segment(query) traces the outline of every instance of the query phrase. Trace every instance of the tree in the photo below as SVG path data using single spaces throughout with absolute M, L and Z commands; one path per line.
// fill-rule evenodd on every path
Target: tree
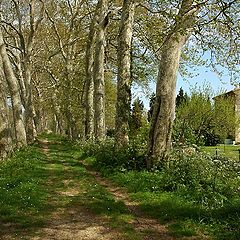
M 238 7 L 237 1 L 225 2 L 221 1 L 209 2 L 200 2 L 188 0 L 182 0 L 178 6 L 178 10 L 175 15 L 169 14 L 165 12 L 165 19 L 168 19 L 167 23 L 163 28 L 163 34 L 161 36 L 161 43 L 157 52 L 159 52 L 159 70 L 156 91 L 156 96 L 150 130 L 150 134 L 148 152 L 148 168 L 167 158 L 171 147 L 171 137 L 175 106 L 175 98 L 176 78 L 179 68 L 182 50 L 184 46 L 191 48 L 202 46 L 203 51 L 209 50 L 212 54 L 212 61 L 211 66 L 214 66 L 214 60 L 216 59 L 215 63 L 219 63 L 228 56 L 230 64 L 228 64 L 229 70 L 234 69 L 234 64 L 237 64 L 237 40 L 239 26 L 237 22 L 236 12 Z M 230 44 L 222 46 L 223 41 Z M 202 37 L 207 33 L 207 37 Z M 222 53 L 224 48 L 225 54 Z M 231 45 L 230 42 L 235 42 Z M 188 46 L 186 44 L 188 40 Z
M 239 116 L 236 115 L 235 108 L 235 99 L 232 97 L 228 97 L 223 94 L 224 95 L 215 98 L 214 109 L 214 131 L 219 137 L 219 138 L 222 142 L 227 138 L 229 138 L 234 139 L 235 135 L 235 131 L 237 127 L 238 125 L 239 127 Z
M 105 121 L 105 90 L 104 71 L 105 49 L 105 42 L 106 28 L 108 24 L 109 18 L 108 20 L 109 14 L 107 11 L 108 9 L 108 0 L 99 0 L 98 4 L 99 6 L 99 14 L 97 17 L 97 21 L 98 23 L 96 32 L 97 32 L 96 36 L 95 55 L 93 69 L 94 94 L 94 131 L 95 139 L 100 141 L 105 139 L 106 134 Z
M 200 90 L 193 90 L 188 100 L 183 102 L 182 104 L 178 106 L 176 113 L 176 117 L 174 121 L 174 139 L 176 143 L 191 144 L 203 145 L 209 141 L 210 135 L 214 136 L 214 130 L 213 132 L 214 124 L 214 114 L 212 105 L 210 101 L 211 95 L 207 89 Z
M 84 120 L 82 104 L 84 101 L 83 96 L 84 74 L 84 59 L 83 50 L 85 46 L 86 34 L 85 28 L 88 23 L 87 18 L 89 13 L 85 10 L 88 9 L 86 1 L 51 1 L 46 7 L 46 13 L 47 19 L 44 28 L 41 29 L 41 34 L 45 35 L 46 29 L 48 33 L 45 37 L 45 44 L 43 50 L 39 44 L 39 47 L 44 57 L 42 62 L 38 61 L 38 65 L 40 65 L 43 73 L 40 72 L 42 79 L 47 87 L 50 94 L 43 90 L 46 94 L 46 98 L 50 98 L 51 109 L 47 109 L 49 116 L 50 124 L 49 122 L 50 128 L 59 132 L 64 132 L 68 134 L 69 139 L 76 139 L 80 134 L 83 138 L 83 118 Z M 39 36 L 39 43 L 41 43 L 41 36 Z M 49 22 L 51 27 L 49 29 Z
M 130 128 L 133 135 L 136 134 L 143 125 L 144 121 L 144 106 L 142 101 L 138 98 L 134 100 L 132 109 L 131 114 Z
M 90 25 L 87 42 L 86 48 L 85 67 L 85 72 L 86 76 L 85 83 L 85 94 L 84 98 L 85 102 L 84 104 L 85 110 L 85 138 L 88 139 L 93 139 L 94 137 L 94 89 L 93 74 L 94 54 L 94 50 L 96 38 L 97 17 L 99 13 L 99 8 L 100 4 L 98 4 L 95 10 L 95 13 Z
M 119 30 L 118 43 L 118 50 L 117 54 L 118 60 L 118 65 L 117 88 L 117 93 L 116 116 L 116 140 L 119 145 L 126 145 L 129 140 L 129 124 L 130 114 L 131 92 L 131 81 L 132 83 L 131 74 L 131 48 L 133 27 L 134 19 L 134 15 L 136 3 L 132 0 L 124 0 L 123 3 L 121 21 Z
M 175 101 L 175 95 L 176 81 L 182 48 L 187 40 L 194 26 L 195 18 L 199 8 L 192 0 L 183 0 L 174 24 L 164 40 L 161 51 L 161 56 L 159 66 L 159 70 L 156 91 L 156 100 L 154 106 L 150 129 L 149 147 L 148 152 L 149 152 L 148 165 L 149 169 L 153 164 L 153 159 L 158 161 L 167 157 L 171 146 L 171 142 L 172 126 L 174 117 Z
M 176 108 L 177 108 L 182 104 L 187 101 L 187 94 L 184 94 L 184 92 L 182 88 L 183 87 L 181 87 L 178 94 L 176 98 Z
M 14 126 L 15 134 L 14 132 L 17 147 L 20 147 L 27 144 L 26 133 L 24 125 L 23 115 L 22 110 L 22 106 L 21 99 L 19 91 L 18 82 L 13 70 L 12 67 L 11 63 L 9 59 L 4 41 L 2 31 L 2 27 L 0 24 L 0 55 L 2 62 L 4 73 L 8 88 L 9 91 L 11 96 L 13 115 Z
M 148 118 L 148 122 L 150 122 L 152 117 L 154 104 L 155 102 L 156 97 L 154 93 L 152 93 L 152 96 L 151 94 L 149 103 Z
M 33 45 L 37 30 L 43 18 L 44 8 L 44 1 L 39 1 L 31 0 L 27 3 L 11 0 L 10 3 L 12 6 L 12 11 L 13 17 L 10 21 L 7 16 L 4 17 L 8 20 L 3 21 L 6 30 L 6 27 L 10 28 L 6 31 L 9 37 L 8 38 L 7 45 L 12 57 L 11 62 L 15 65 L 18 83 L 20 87 L 19 89 L 22 103 L 25 111 L 24 112 L 25 126 L 27 137 L 27 142 L 32 143 L 35 137 L 34 114 L 33 98 L 32 91 L 33 86 L 32 79 L 32 67 Z
M 7 104 L 7 89 L 6 84 L 4 80 L 4 72 L 0 71 L 0 159 L 3 158 L 5 158 L 9 152 L 11 152 L 13 146 L 12 145 L 12 140 L 11 136 L 12 134 L 12 130 L 10 124 L 10 119 L 9 112 Z M 3 68 L 2 66 L 2 62 L 0 61 L 0 67 Z
M 234 94 L 231 96 L 224 94 L 218 96 L 214 98 L 215 102 L 213 103 L 210 99 L 212 98 L 213 94 L 212 90 L 208 88 L 204 87 L 201 89 L 193 89 L 190 95 L 187 100 L 178 107 L 176 113 L 176 117 L 174 121 L 174 141 L 177 143 L 191 144 L 204 145 L 215 145 L 221 141 L 223 142 L 225 138 L 230 138 L 234 139 L 235 131 L 239 121 L 235 113 L 235 103 Z

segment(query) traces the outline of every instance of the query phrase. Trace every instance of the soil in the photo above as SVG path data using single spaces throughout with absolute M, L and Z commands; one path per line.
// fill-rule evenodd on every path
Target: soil
M 133 220 L 130 223 L 134 230 L 140 237 L 137 238 L 126 236 L 121 232 L 114 228 L 111 228 L 107 217 L 94 214 L 90 209 L 86 209 L 83 205 L 79 204 L 76 208 L 76 204 L 72 207 L 68 205 L 67 207 L 58 207 L 51 213 L 47 222 L 44 227 L 38 228 L 34 234 L 30 236 L 26 231 L 25 235 L 23 229 L 18 236 L 10 236 L 5 235 L 4 238 L 0 238 L 5 240 L 16 239 L 48 240 L 126 240 L 140 240 L 138 239 L 147 240 L 172 240 L 176 239 L 169 232 L 166 225 L 161 225 L 158 221 L 147 216 L 140 209 L 139 203 L 131 200 L 128 193 L 124 188 L 116 186 L 110 181 L 101 176 L 99 173 L 92 170 L 86 165 L 87 172 L 94 177 L 97 183 L 103 187 L 114 196 L 116 201 L 122 201 L 127 208 L 130 214 L 134 216 Z M 59 191 L 58 194 L 70 198 L 76 197 L 79 193 L 79 187 L 73 184 L 72 183 L 71 179 L 63 181 L 67 191 Z M 47 155 L 49 154 L 48 143 L 47 141 L 41 141 L 43 152 Z M 207 239 L 203 236 L 199 237 L 191 237 L 177 238 L 180 239 Z M 63 167 L 67 169 L 68 165 Z

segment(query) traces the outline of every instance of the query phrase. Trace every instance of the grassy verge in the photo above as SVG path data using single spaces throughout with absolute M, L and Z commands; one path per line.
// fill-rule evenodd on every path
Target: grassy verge
M 206 208 L 192 200 L 190 192 L 186 198 L 184 193 L 161 191 L 159 190 L 155 191 L 148 188 L 145 186 L 154 186 L 153 182 L 157 183 L 155 178 L 151 173 L 141 172 L 132 172 L 119 173 L 108 175 L 112 180 L 121 185 L 127 187 L 133 199 L 140 201 L 142 209 L 148 214 L 163 223 L 168 223 L 170 230 L 174 236 L 187 236 L 203 234 L 209 235 L 214 239 L 235 240 L 239 239 L 240 233 L 240 198 L 231 199 L 221 207 L 215 208 Z
M 127 240 L 140 240 L 144 237 L 137 233 L 131 223 L 134 217 L 129 212 L 123 202 L 114 200 L 114 197 L 95 181 L 95 180 L 86 170 L 79 160 L 82 150 L 75 146 L 62 137 L 44 134 L 40 137 L 48 140 L 43 143 L 40 140 L 35 144 L 22 149 L 11 158 L 5 161 L 0 163 L 0 235 L 2 239 L 28 239 L 32 236 L 42 237 L 44 227 L 50 228 L 52 223 L 56 227 L 57 222 L 64 225 L 73 221 L 82 222 L 83 226 L 92 226 L 102 224 L 112 231 L 116 231 L 119 235 L 118 239 Z M 51 222 L 53 213 L 59 215 L 57 221 Z
M 202 150 L 203 151 L 210 154 L 215 155 L 227 157 L 235 160 L 239 160 L 239 154 L 240 146 L 238 145 L 225 145 L 225 147 L 222 143 L 221 145 L 213 146 L 205 146 L 201 148 Z
M 30 146 L 22 149 L 13 156 L 12 158 L 0 163 L 0 235 L 8 234 L 8 230 L 14 228 L 16 236 L 21 229 L 36 226 L 42 226 L 43 222 L 43 217 L 42 213 L 48 208 L 47 199 L 48 194 L 44 187 L 44 183 L 48 177 L 49 173 L 44 166 L 45 155 L 40 150 L 37 146 Z
M 167 224 L 172 235 L 176 237 L 193 236 L 200 236 L 200 239 L 204 239 L 204 234 L 210 238 L 221 240 L 238 240 L 240 235 L 240 191 L 235 187 L 239 186 L 239 172 L 234 171 L 235 162 L 231 162 L 224 158 L 213 160 L 200 154 L 193 156 L 182 156 L 165 170 L 160 170 L 151 172 L 145 171 L 128 170 L 120 167 L 112 169 L 111 165 L 100 165 L 108 155 L 112 156 L 106 148 L 104 157 L 99 160 L 93 157 L 85 159 L 87 162 L 97 168 L 104 176 L 109 178 L 116 183 L 127 188 L 132 199 L 140 202 L 141 209 L 147 214 L 159 220 L 159 222 Z M 109 157 L 106 162 L 111 161 Z M 102 156 L 98 154 L 97 158 Z

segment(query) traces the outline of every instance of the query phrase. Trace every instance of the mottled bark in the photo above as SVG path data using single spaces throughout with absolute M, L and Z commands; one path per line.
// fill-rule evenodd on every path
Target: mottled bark
M 26 89 L 25 104 L 24 109 L 25 107 L 25 125 L 27 137 L 27 141 L 28 143 L 32 143 L 34 140 L 36 131 L 34 121 L 34 109 L 33 104 L 32 85 L 31 67 L 30 54 L 31 50 L 30 49 L 28 54 L 26 54 L 24 62 L 24 76 Z
M 27 137 L 27 141 L 28 143 L 32 143 L 34 141 L 36 133 L 34 118 L 33 96 L 32 91 L 32 69 L 31 56 L 32 48 L 32 44 L 28 43 L 29 45 L 27 49 L 25 47 L 26 43 L 22 43 L 19 47 L 23 51 L 20 53 L 16 53 L 15 56 L 15 61 L 17 77 L 21 99 L 21 101 L 25 110 L 24 114 L 25 126 Z
M 134 20 L 135 4 L 133 0 L 124 0 L 123 5 L 121 20 L 119 33 L 118 40 L 118 56 L 117 54 L 118 62 L 117 90 L 116 116 L 116 140 L 119 145 L 124 145 L 128 143 L 129 139 L 129 120 L 130 116 L 131 94 L 131 47 L 133 27 Z
M 86 63 L 85 69 L 86 73 L 85 86 L 85 96 L 84 100 L 85 100 L 84 104 L 85 110 L 85 138 L 88 139 L 93 139 L 94 135 L 94 90 L 93 73 L 94 55 L 94 51 L 96 36 L 96 30 L 97 24 L 96 17 L 98 13 L 98 9 L 96 9 L 96 11 L 95 15 L 93 19 L 89 30 L 88 39 L 86 50 L 86 60 L 85 65 Z
M 96 37 L 95 55 L 94 62 L 93 70 L 94 90 L 94 131 L 95 139 L 100 141 L 105 139 L 106 132 L 105 125 L 105 90 L 104 71 L 105 49 L 105 39 L 106 29 L 108 22 L 108 17 L 107 13 L 108 5 L 107 7 L 108 0 L 99 0 L 99 14 L 97 22 L 98 22 Z
M 54 96 L 53 99 L 53 104 L 54 116 L 56 117 L 54 117 L 56 121 L 56 126 L 55 133 L 62 134 L 63 132 L 63 125 L 61 115 L 62 115 L 61 112 L 60 106 L 59 106 L 56 93 L 54 93 L 53 96 Z
M 22 109 L 22 105 L 20 96 L 19 91 L 18 83 L 15 75 L 13 71 L 12 66 L 9 59 L 4 42 L 2 33 L 1 29 L 1 25 L 0 28 L 0 55 L 2 59 L 4 73 L 8 87 L 11 97 L 12 103 L 13 115 L 15 131 L 15 135 L 17 146 L 18 147 L 20 147 L 26 144 L 26 133 L 23 120 Z
M 193 6 L 194 1 L 188 0 L 183 0 L 178 16 L 176 18 L 176 22 L 172 29 L 166 37 L 161 50 L 161 56 L 159 66 L 159 70 L 156 91 L 156 98 L 153 110 L 153 115 L 151 120 L 149 144 L 148 153 L 149 155 L 147 163 L 149 168 L 161 160 L 166 159 L 171 148 L 171 142 L 172 126 L 174 118 L 175 106 L 175 94 L 177 74 L 178 73 L 180 58 L 182 48 L 189 37 L 194 25 L 194 21 L 198 8 Z
M 1 57 L 0 60 L 0 106 L 0 159 L 4 159 L 12 149 L 11 129 L 9 118 L 9 113 L 7 105 L 7 100 L 6 87 L 3 80 L 4 74 L 1 70 L 2 70 L 2 66 Z
M 32 143 L 35 138 L 36 132 L 34 120 L 34 111 L 32 91 L 32 64 L 31 59 L 33 52 L 33 44 L 36 32 L 43 18 L 44 10 L 45 6 L 43 1 L 41 1 L 41 7 L 36 14 L 37 4 L 35 0 L 31 0 L 28 4 L 29 10 L 29 15 L 27 19 L 29 19 L 29 31 L 25 32 L 23 29 L 23 14 L 24 14 L 21 10 L 21 2 L 14 1 L 14 6 L 18 23 L 18 29 L 17 27 L 18 36 L 18 40 L 15 42 L 19 42 L 19 48 L 21 52 L 19 59 L 22 63 L 18 64 L 19 72 L 21 73 L 19 81 L 20 85 L 20 89 L 22 90 L 22 98 L 25 98 L 22 102 L 24 106 L 25 110 L 25 124 L 27 139 L 27 143 Z M 22 82 L 22 77 L 24 81 Z

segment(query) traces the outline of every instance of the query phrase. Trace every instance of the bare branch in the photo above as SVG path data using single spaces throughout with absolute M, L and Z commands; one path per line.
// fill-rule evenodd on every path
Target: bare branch
M 64 59 L 66 60 L 67 58 L 66 51 L 65 53 L 63 42 L 62 44 L 62 40 L 57 27 L 55 22 L 49 14 L 49 13 L 45 8 L 45 12 L 48 18 L 52 24 L 52 26 L 57 37 L 59 46 L 60 48 L 61 53 Z

